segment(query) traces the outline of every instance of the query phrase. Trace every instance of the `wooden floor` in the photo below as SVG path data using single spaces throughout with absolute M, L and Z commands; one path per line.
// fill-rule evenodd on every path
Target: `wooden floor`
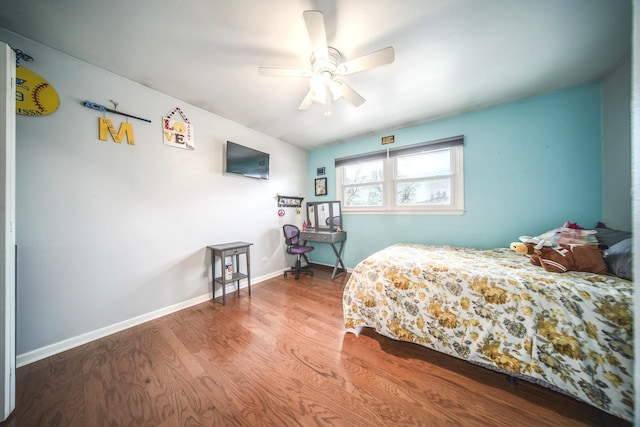
M 332 281 L 328 269 L 317 266 L 315 277 L 280 277 L 254 285 L 251 298 L 243 288 L 239 299 L 236 293 L 227 296 L 226 307 L 217 300 L 201 304 L 20 368 L 17 372 L 17 407 L 11 417 L 0 426 L 312 426 L 408 426 L 412 425 L 517 426 L 626 426 L 630 424 L 573 399 L 527 382 L 511 385 L 503 375 L 412 344 L 397 342 L 367 331 L 357 336 L 343 332 L 341 302 L 345 276 Z

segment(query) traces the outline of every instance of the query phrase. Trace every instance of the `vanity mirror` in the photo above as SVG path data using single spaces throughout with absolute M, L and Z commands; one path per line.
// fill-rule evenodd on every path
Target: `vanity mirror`
M 342 227 L 341 208 L 340 201 L 324 201 L 322 202 L 307 202 L 307 217 L 311 222 L 311 231 L 334 231 L 337 229 Z

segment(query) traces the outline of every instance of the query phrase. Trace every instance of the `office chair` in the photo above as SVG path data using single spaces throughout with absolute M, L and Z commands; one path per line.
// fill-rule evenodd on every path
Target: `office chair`
M 287 277 L 287 273 L 295 273 L 295 279 L 299 279 L 300 273 L 306 273 L 313 276 L 314 272 L 310 270 L 309 263 L 306 253 L 313 251 L 315 247 L 300 245 L 300 231 L 298 227 L 290 224 L 283 225 L 283 230 L 287 247 L 287 253 L 294 255 L 296 255 L 296 262 L 294 266 L 284 272 L 284 277 Z M 304 266 L 301 265 L 301 258 L 304 258 L 306 265 Z
M 336 227 L 341 227 L 341 216 L 334 216 L 333 219 L 333 226 Z M 325 219 L 326 225 L 330 225 L 330 218 L 329 217 Z

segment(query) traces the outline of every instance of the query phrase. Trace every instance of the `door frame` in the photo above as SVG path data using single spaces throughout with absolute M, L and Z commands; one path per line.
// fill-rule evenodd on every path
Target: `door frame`
M 0 65 L 0 81 L 4 82 L 0 87 L 0 157 L 0 318 L 0 345 L 2 349 L 0 353 L 0 419 L 6 420 L 15 408 L 15 397 L 16 343 L 15 339 L 16 299 L 16 256 L 15 219 L 15 111 L 16 104 L 15 91 L 16 60 L 15 53 L 12 48 L 5 43 L 0 42 L 0 46 L 2 61 Z

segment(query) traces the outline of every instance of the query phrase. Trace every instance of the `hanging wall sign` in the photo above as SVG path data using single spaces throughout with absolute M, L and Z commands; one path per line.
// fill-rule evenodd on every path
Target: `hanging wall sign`
M 99 120 L 99 139 L 103 141 L 108 141 L 108 134 L 117 143 L 121 143 L 124 137 L 126 136 L 129 145 L 135 145 L 135 141 L 133 132 L 133 128 L 131 123 L 125 122 L 121 123 L 118 131 L 116 133 L 115 127 L 112 122 L 110 118 L 101 117 Z
M 16 70 L 16 114 L 32 116 L 44 116 L 52 113 L 59 107 L 59 98 L 57 93 L 53 86 L 40 76 L 34 72 L 20 65 Z
M 168 115 L 163 118 L 163 141 L 165 145 L 191 150 L 194 150 L 194 129 L 192 125 L 183 113 L 179 107 L 175 107 Z
M 125 136 L 129 145 L 135 145 L 135 141 L 134 137 L 132 124 L 128 123 L 128 118 L 132 118 L 150 123 L 151 123 L 151 120 L 125 113 L 116 110 L 118 103 L 112 100 L 110 100 L 114 105 L 113 109 L 97 103 L 86 100 L 81 103 L 82 105 L 89 108 L 103 112 L 103 117 L 99 117 L 99 139 L 104 141 L 108 140 L 108 134 L 117 143 L 121 143 Z M 127 121 L 120 124 L 120 128 L 117 132 L 111 119 L 104 117 L 105 112 L 113 113 L 127 117 Z

